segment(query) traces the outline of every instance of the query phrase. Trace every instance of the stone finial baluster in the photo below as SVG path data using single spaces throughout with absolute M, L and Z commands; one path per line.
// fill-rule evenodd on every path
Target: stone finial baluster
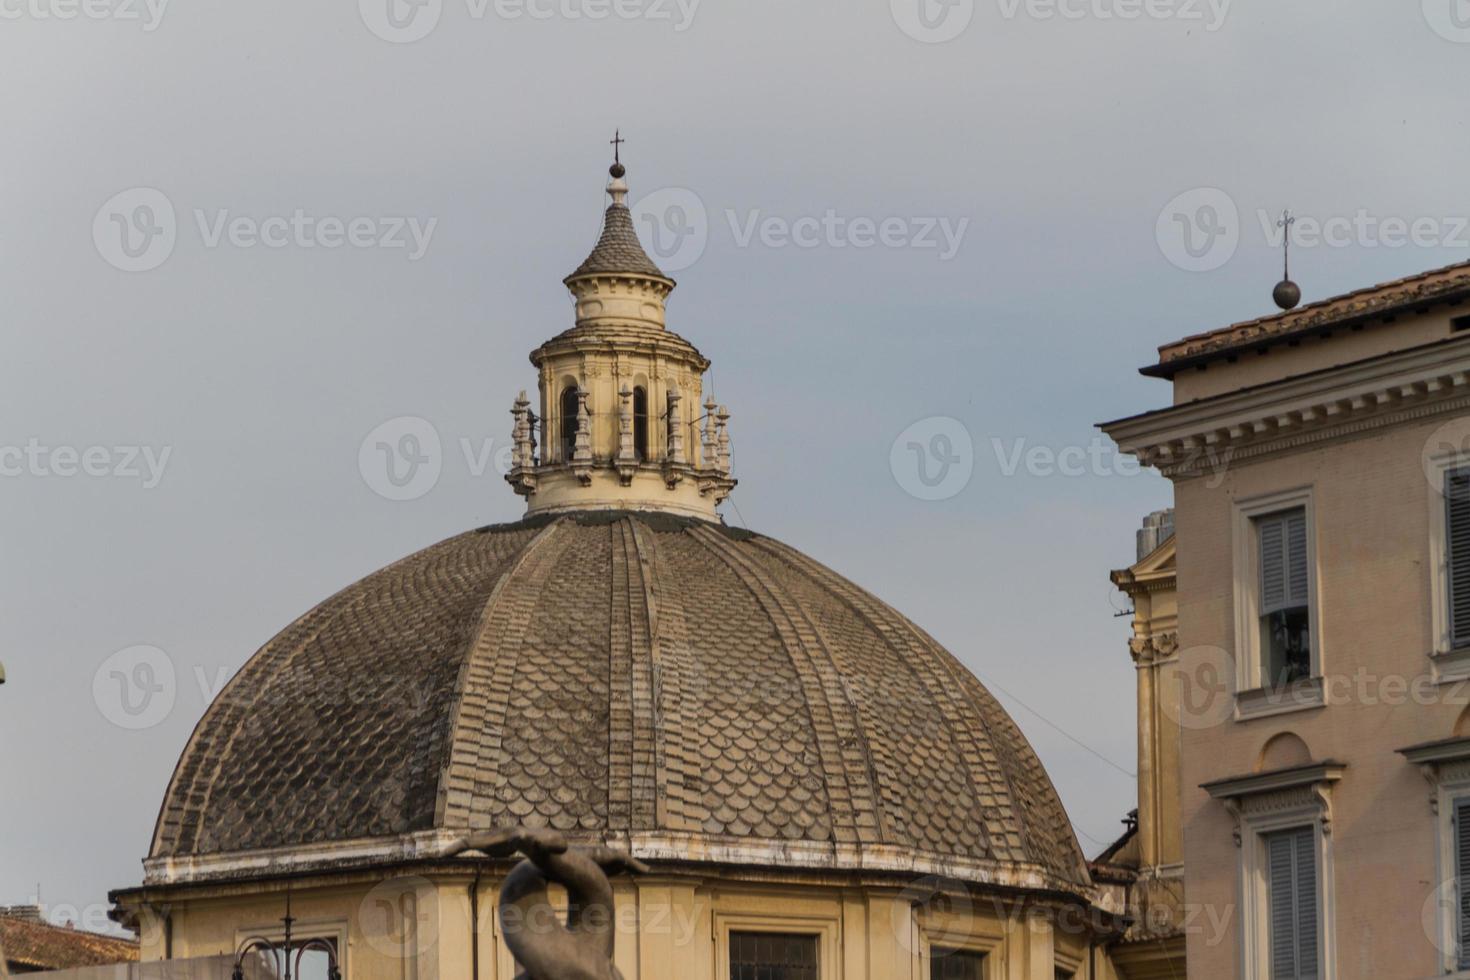
M 526 392 L 522 390 L 515 401 L 511 412 L 514 420 L 512 440 L 512 463 L 510 472 L 505 477 L 517 494 L 529 497 L 536 491 L 536 480 L 534 450 L 534 417 L 530 410 Z
M 634 394 L 625 381 L 619 392 L 620 405 L 619 414 L 619 447 L 616 459 L 616 465 L 622 485 L 630 485 L 637 468 L 637 460 L 634 448 L 633 417 L 632 398 Z
M 538 434 L 540 430 L 541 422 L 536 415 L 533 409 L 528 409 L 527 417 L 528 427 L 527 466 L 533 468 L 538 465 L 537 453 L 538 447 Z
M 519 470 L 526 465 L 524 449 L 526 440 L 526 407 L 530 406 L 526 398 L 526 391 L 523 387 L 510 408 L 510 416 L 514 421 L 510 427 L 510 469 Z
M 717 464 L 716 446 L 714 430 L 714 419 L 716 407 L 713 397 L 709 394 L 703 406 L 704 415 L 701 433 L 701 464 L 709 469 Z
M 513 444 L 512 465 L 513 469 L 525 469 L 532 465 L 531 459 L 529 413 L 529 403 L 525 390 L 522 390 L 515 401 L 511 411 L 514 421 L 512 438 Z
M 578 403 L 577 424 L 572 463 L 574 472 L 583 485 L 590 485 L 593 457 L 590 436 L 590 411 L 588 405 L 588 392 L 580 389 L 577 393 Z
M 720 404 L 716 418 L 717 460 L 717 468 L 723 474 L 727 475 L 731 472 L 730 457 L 730 441 L 727 426 L 730 415 L 726 406 Z

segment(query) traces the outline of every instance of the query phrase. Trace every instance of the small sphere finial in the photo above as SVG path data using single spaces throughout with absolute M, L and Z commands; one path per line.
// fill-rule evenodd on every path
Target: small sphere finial
M 609 169 L 611 179 L 606 190 L 616 205 L 624 205 L 628 189 L 628 187 L 623 178 L 626 173 L 626 168 L 620 163 L 620 145 L 626 141 L 621 138 L 620 131 L 615 131 L 615 138 L 610 142 L 614 149 L 615 160 Z
M 1291 228 L 1295 221 L 1289 210 L 1284 210 L 1281 217 L 1277 222 L 1277 226 L 1283 230 L 1282 242 L 1283 250 L 1283 278 L 1273 289 L 1273 300 L 1281 310 L 1287 311 L 1296 307 L 1301 299 L 1300 287 L 1289 278 L 1289 252 Z
M 1286 311 L 1293 309 L 1300 303 L 1301 293 L 1299 286 L 1290 279 L 1284 279 L 1274 287 L 1272 296 L 1275 303 L 1281 310 Z

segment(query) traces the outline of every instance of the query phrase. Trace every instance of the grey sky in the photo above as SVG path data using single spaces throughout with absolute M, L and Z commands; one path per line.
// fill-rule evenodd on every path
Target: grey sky
M 1123 20 L 1130 0 L 1064 0 L 1065 17 L 1043 1 L 975 0 L 967 28 L 943 44 L 908 37 L 887 1 L 776 3 L 769 0 L 633 1 L 595 22 L 596 0 L 556 0 L 550 19 L 445 0 L 435 29 L 411 44 L 375 37 L 354 0 L 172 0 L 152 30 L 141 0 L 134 19 L 57 18 L 72 0 L 0 0 L 1 257 L 5 348 L 0 363 L 0 447 L 109 447 L 93 470 L 122 467 L 113 446 L 170 451 L 161 477 L 89 476 L 63 454 L 46 473 L 0 477 L 8 685 L 0 689 L 0 900 L 102 906 L 107 888 L 137 883 L 163 786 L 211 688 L 290 619 L 364 573 L 464 528 L 516 518 L 522 507 L 493 469 L 474 477 L 459 441 L 506 440 L 512 397 L 535 382 L 525 353 L 571 321 L 561 280 L 596 237 L 612 127 L 622 126 L 633 199 L 670 187 L 691 190 L 707 214 L 707 248 L 678 278 L 670 324 L 713 358 L 715 391 L 731 408 L 737 490 L 725 515 L 805 550 L 906 612 L 990 683 L 1039 750 L 1090 854 L 1115 835 L 1134 781 L 1059 734 L 1016 697 L 1130 770 L 1134 763 L 1133 678 L 1107 570 L 1128 563 L 1138 519 L 1170 498 L 1159 477 L 1006 471 L 1017 449 L 1089 447 L 1095 422 L 1164 404 L 1168 386 L 1135 375 L 1160 342 L 1267 311 L 1280 262 L 1261 225 L 1285 205 L 1314 220 L 1358 217 L 1349 242 L 1295 248 L 1293 270 L 1308 299 L 1470 257 L 1458 217 L 1470 212 L 1455 162 L 1470 158 L 1463 102 L 1470 52 L 1447 0 L 1389 4 L 1237 0 L 1224 10 L 1184 0 Z M 221 218 L 291 216 L 437 221 L 420 259 L 404 248 L 208 244 Z M 444 442 L 442 476 L 427 495 L 395 503 L 375 494 L 358 470 L 358 446 L 378 424 L 402 415 L 429 419 Z M 890 446 L 911 423 L 942 415 L 960 420 L 974 442 L 970 483 L 944 501 L 916 500 L 890 471 Z M 166 651 L 178 675 L 173 711 L 142 731 L 114 726 L 94 699 L 94 676 L 114 652 L 143 643 Z M 1223 189 L 1238 210 L 1238 247 L 1216 271 L 1195 274 L 1171 264 L 1155 235 L 1166 203 L 1193 188 Z M 157 188 L 177 212 L 174 251 L 152 271 L 119 272 L 94 243 L 94 218 L 114 194 Z M 968 222 L 957 252 L 892 244 L 857 248 L 858 229 L 806 248 L 746 229 L 826 214 L 842 219 Z M 1418 243 L 1394 247 L 1365 226 L 1425 218 Z

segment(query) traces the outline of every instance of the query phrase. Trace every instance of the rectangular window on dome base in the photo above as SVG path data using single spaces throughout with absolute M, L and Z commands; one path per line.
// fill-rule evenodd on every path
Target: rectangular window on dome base
M 764 932 L 740 932 L 732 931 L 729 938 L 730 960 L 730 980 L 818 980 L 818 937 L 813 935 Z
M 971 951 L 936 947 L 930 947 L 930 980 L 985 980 L 984 966 L 985 958 L 983 954 Z

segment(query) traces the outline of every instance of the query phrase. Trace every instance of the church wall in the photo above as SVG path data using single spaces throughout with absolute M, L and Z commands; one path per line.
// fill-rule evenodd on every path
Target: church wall
M 915 903 L 915 891 L 889 887 L 832 887 L 653 875 L 615 879 L 616 964 L 626 980 L 729 980 L 727 939 L 732 931 L 798 932 L 819 936 L 821 980 L 930 980 L 928 957 L 932 947 L 959 947 L 986 954 L 986 980 L 1055 980 L 1059 975 L 1084 980 L 1116 980 L 1077 913 L 1056 925 L 1056 911 L 1029 907 L 1015 896 Z M 295 936 L 323 934 L 339 938 L 346 980 L 473 980 L 470 894 L 475 876 L 459 874 L 360 881 L 349 888 L 301 880 L 291 886 Z M 237 884 L 212 897 L 176 898 L 167 904 L 173 919 L 173 957 L 182 958 L 229 954 L 249 934 L 259 933 L 278 940 L 286 893 L 276 885 L 265 891 Z M 513 980 L 516 969 L 496 916 L 497 880 L 482 876 L 477 887 L 479 934 L 478 980 Z M 143 960 L 164 959 L 163 930 L 144 928 Z M 552 901 L 564 907 L 564 897 L 557 890 Z

